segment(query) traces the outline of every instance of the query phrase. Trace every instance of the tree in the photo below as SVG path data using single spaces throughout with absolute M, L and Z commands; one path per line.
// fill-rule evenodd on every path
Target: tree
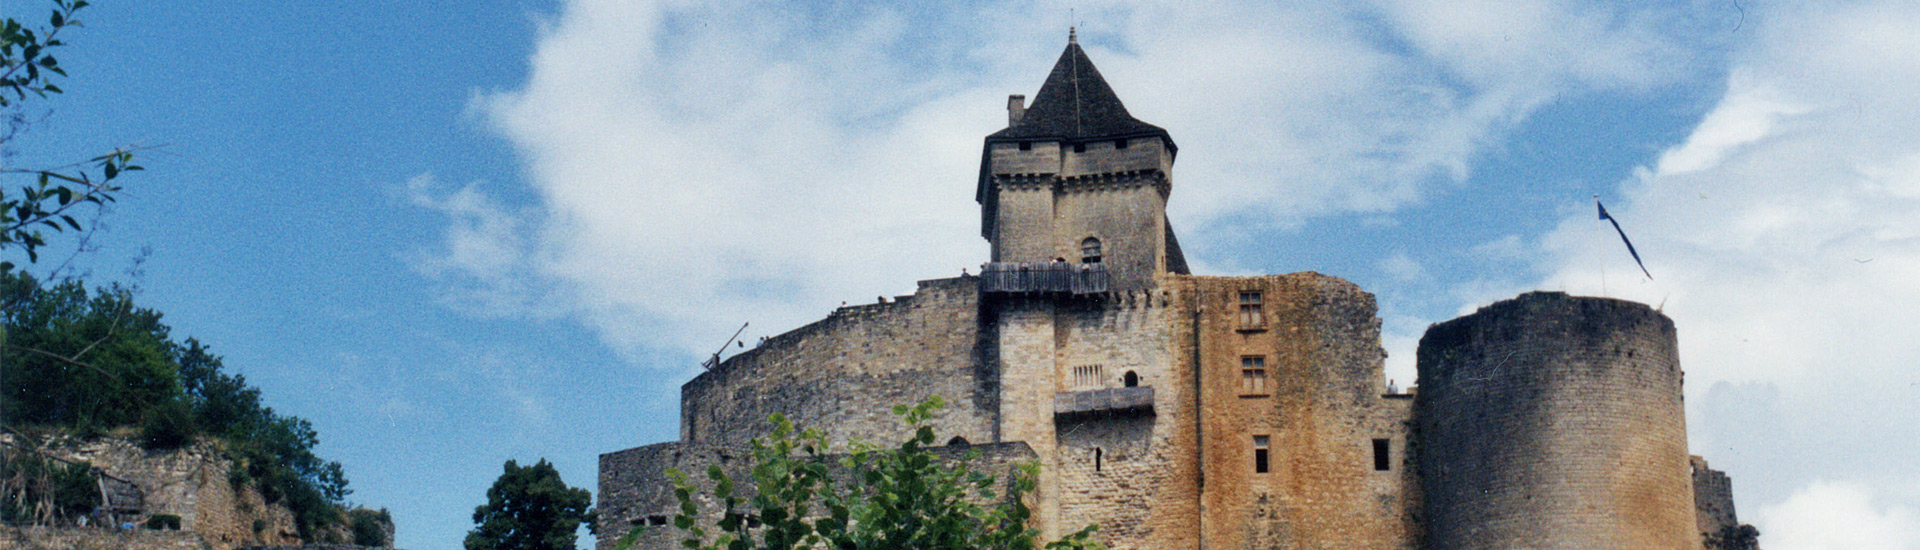
M 47 244 L 42 229 L 84 231 L 82 224 L 73 216 L 73 208 L 86 204 L 101 205 L 113 201 L 120 188 L 113 181 L 124 173 L 142 169 L 132 163 L 134 148 L 119 148 L 83 161 L 54 166 L 28 167 L 0 164 L 0 173 L 30 176 L 34 181 L 11 193 L 0 187 L 0 251 L 15 246 L 23 247 L 29 262 L 37 261 L 38 248 Z M 73 14 L 89 4 L 84 0 L 56 0 L 47 25 L 36 29 L 10 17 L 0 21 L 0 108 L 9 110 L 6 129 L 0 135 L 0 146 L 11 140 L 29 121 L 20 111 L 23 101 L 63 92 L 53 78 L 67 75 L 51 51 L 66 44 L 58 37 L 66 28 L 82 26 Z M 0 272 L 9 271 L 15 266 L 9 261 L 0 261 Z M 0 154 L 0 163 L 9 160 L 7 155 Z
M 587 490 L 570 487 L 564 483 L 556 469 L 544 458 L 534 465 L 521 468 L 513 459 L 506 462 L 503 473 L 487 492 L 487 504 L 477 507 L 473 515 L 477 527 L 468 533 L 464 543 L 467 550 L 572 550 L 575 546 L 578 526 L 589 517 L 591 497 Z
M 717 466 L 709 466 L 706 475 L 714 482 L 713 497 L 720 505 L 719 520 L 705 526 L 693 495 L 700 491 L 682 471 L 669 470 L 681 508 L 673 523 L 684 535 L 680 546 L 700 550 L 782 550 L 820 548 L 855 550 L 1032 550 L 1040 537 L 1024 497 L 1036 488 L 1037 463 L 1021 463 L 1005 482 L 986 472 L 974 471 L 969 463 L 981 456 L 971 449 L 956 461 L 932 450 L 936 437 L 929 421 L 944 401 L 936 395 L 914 406 L 897 405 L 893 412 L 915 428 L 914 435 L 893 449 L 856 441 L 846 455 L 833 455 L 825 435 L 816 429 L 799 429 L 777 412 L 768 419 L 775 427 L 769 438 L 751 441 L 751 498 L 739 496 L 735 481 Z M 1091 525 L 1044 546 L 1048 549 L 1091 550 L 1105 547 L 1091 538 L 1097 527 Z M 638 526 L 617 545 L 622 550 L 630 548 L 642 530 Z

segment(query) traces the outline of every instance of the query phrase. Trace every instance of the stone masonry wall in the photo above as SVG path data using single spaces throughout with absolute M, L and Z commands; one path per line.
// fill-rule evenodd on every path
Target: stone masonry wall
M 1724 472 L 1710 468 L 1706 460 L 1698 456 L 1690 457 L 1691 475 L 1694 493 L 1697 529 L 1704 534 L 1716 534 L 1729 527 L 1739 526 L 1732 497 L 1730 479 Z
M 640 549 L 678 549 L 685 534 L 671 524 L 679 509 L 679 502 L 665 470 L 679 468 L 698 489 L 692 494 L 704 520 L 701 525 L 710 532 L 715 532 L 713 523 L 720 515 L 721 503 L 713 497 L 714 482 L 705 475 L 709 466 L 718 465 L 735 483 L 736 496 L 749 499 L 755 494 L 750 475 L 750 450 L 741 448 L 673 442 L 638 447 L 601 455 L 597 532 L 607 534 L 598 537 L 597 549 L 609 550 L 634 526 L 647 526 L 634 547 Z M 971 450 L 981 455 L 968 464 L 976 471 L 991 472 L 1005 483 L 1018 463 L 1036 459 L 1031 449 L 1020 443 L 950 446 L 932 449 L 939 455 L 950 460 L 958 460 Z M 847 470 L 836 465 L 833 470 L 838 483 L 848 483 L 851 477 Z M 1005 486 L 995 488 L 997 494 L 1006 495 Z
M 0 526 L 0 550 L 202 550 L 212 547 L 197 533 L 186 531 L 161 531 L 142 529 L 125 530 L 94 528 L 63 528 Z
M 1557 549 L 1616 548 L 1685 550 L 1699 547 L 1688 459 L 1674 328 L 1670 320 L 1645 305 L 1612 299 L 1571 297 L 1561 293 L 1534 292 L 1488 306 L 1471 315 L 1432 326 L 1418 349 L 1419 388 L 1416 399 L 1430 548 L 1437 550 L 1522 548 Z
M 1170 293 L 1155 290 L 1111 293 L 1099 300 L 1072 302 L 1052 307 L 1052 356 L 1045 358 L 1052 370 L 1042 390 L 1052 394 L 1124 387 L 1127 373 L 1135 374 L 1138 386 L 1154 389 L 1153 411 L 1104 411 L 1061 418 L 1043 410 L 1037 421 L 1051 421 L 1055 447 L 1043 471 L 1043 480 L 1055 484 L 1054 500 L 1047 503 L 1054 534 L 1074 531 L 1088 524 L 1101 525 L 1096 536 L 1114 550 L 1192 547 L 1197 489 L 1192 456 L 1193 411 L 1192 374 L 1174 359 L 1176 332 L 1183 317 L 1173 305 Z M 1087 372 L 1098 372 L 1097 380 L 1088 380 Z
M 299 543 L 292 514 L 283 505 L 268 505 L 257 491 L 249 487 L 237 490 L 228 483 L 228 475 L 233 465 L 212 441 L 202 440 L 181 449 L 150 451 L 122 438 L 99 438 L 67 446 L 53 445 L 51 451 L 65 459 L 87 461 L 109 475 L 132 482 L 143 490 L 147 514 L 165 513 L 181 516 L 181 530 L 199 533 L 214 550 L 226 550 L 241 546 Z
M 1412 407 L 1407 399 L 1385 397 L 1383 358 L 1373 297 L 1347 281 L 1311 272 L 1261 277 L 1179 277 L 1175 279 L 1193 300 L 1183 305 L 1194 315 L 1197 338 L 1191 359 L 1202 372 L 1202 456 L 1205 464 L 1202 530 L 1206 548 L 1373 549 L 1419 548 L 1419 489 L 1408 447 Z M 1242 320 L 1241 292 L 1260 292 L 1260 318 L 1251 325 Z M 1264 383 L 1249 383 L 1243 372 L 1243 359 L 1252 357 L 1265 365 Z M 1389 453 L 1388 470 L 1375 468 L 1373 439 L 1386 440 Z M 1256 435 L 1267 438 L 1267 473 L 1256 471 Z
M 978 278 L 970 277 L 922 281 L 916 294 L 877 304 L 843 307 L 825 319 L 772 338 L 686 383 L 682 389 L 681 441 L 738 447 L 771 429 L 766 417 L 778 411 L 799 425 L 824 427 L 839 445 L 855 437 L 889 444 L 910 434 L 890 412 L 893 405 L 916 403 L 931 395 L 941 395 L 948 403 L 935 419 L 936 431 L 976 442 L 993 442 L 997 398 L 996 377 L 980 346 Z

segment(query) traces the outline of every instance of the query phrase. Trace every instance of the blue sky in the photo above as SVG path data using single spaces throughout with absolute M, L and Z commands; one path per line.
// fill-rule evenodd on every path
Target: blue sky
M 1256 2 L 960 2 L 933 7 L 703 2 L 222 3 L 184 0 L 93 5 L 61 58 L 72 74 L 64 95 L 33 105 L 46 120 L 12 142 L 15 163 L 71 159 L 121 144 L 153 146 L 89 252 L 71 264 L 95 281 L 134 281 L 180 335 L 200 337 L 280 409 L 315 421 L 325 456 L 345 463 L 359 502 L 393 509 L 405 549 L 456 548 L 502 461 L 552 459 L 572 484 L 593 487 L 597 454 L 677 437 L 677 386 L 742 321 L 750 342 L 823 316 L 841 302 L 911 292 L 914 280 L 950 276 L 985 259 L 971 195 L 981 137 L 1005 125 L 1005 95 L 1035 93 L 1075 21 L 1090 55 L 1136 117 L 1166 127 L 1181 145 L 1170 215 L 1198 272 L 1228 274 L 1318 271 L 1353 280 L 1380 297 L 1390 377 L 1411 380 L 1413 347 L 1425 326 L 1532 288 L 1609 295 L 1660 304 L 1679 326 L 1693 451 L 1733 474 L 1739 511 L 1771 548 L 1920 548 L 1920 444 L 1910 439 L 1920 408 L 1920 124 L 1920 6 L 1908 1 L 1608 3 L 1488 0 L 1440 5 L 1389 0 L 1303 8 Z M 1592 215 L 1594 194 L 1625 224 L 1658 281 L 1646 280 Z M 8 16 L 43 17 L 40 2 L 1 0 Z

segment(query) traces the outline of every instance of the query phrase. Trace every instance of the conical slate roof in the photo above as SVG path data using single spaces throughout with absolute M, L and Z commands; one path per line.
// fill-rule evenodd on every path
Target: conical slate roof
M 988 136 L 988 141 L 1043 139 L 1059 139 L 1074 141 L 1149 135 L 1156 135 L 1172 141 L 1165 130 L 1132 117 L 1077 43 L 1070 39 L 1069 43 L 1039 91 L 1019 122 Z

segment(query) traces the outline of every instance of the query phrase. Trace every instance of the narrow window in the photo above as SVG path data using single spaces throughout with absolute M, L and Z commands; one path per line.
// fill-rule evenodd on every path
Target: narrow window
M 1073 384 L 1076 388 L 1083 389 L 1091 389 L 1101 387 L 1103 378 L 1101 365 L 1085 365 L 1074 367 L 1073 373 Z
M 1103 254 L 1102 243 L 1096 238 L 1092 237 L 1088 237 L 1080 243 L 1082 254 L 1082 264 L 1092 264 L 1101 263 Z
M 1242 356 L 1242 395 L 1263 395 L 1267 393 L 1267 379 L 1266 366 L 1264 362 L 1264 356 Z
M 1241 329 L 1255 329 L 1263 327 L 1262 302 L 1262 293 L 1258 291 L 1240 291 L 1239 296 L 1239 323 Z
M 1139 384 L 1139 379 L 1137 374 L 1133 371 L 1127 371 L 1123 377 L 1123 385 L 1126 387 L 1137 387 Z
M 1255 473 L 1269 473 L 1269 436 L 1265 435 L 1253 435 L 1254 453 L 1254 467 Z
M 652 526 L 661 526 L 667 524 L 667 518 L 663 515 L 653 515 L 646 518 L 646 524 Z
M 1372 439 L 1374 471 L 1386 471 L 1390 470 L 1390 439 Z
M 1096 446 L 1094 456 L 1094 463 L 1096 472 L 1102 471 L 1103 465 L 1103 449 Z
M 1076 153 L 1084 153 L 1086 149 L 1086 145 L 1083 143 L 1075 143 L 1072 150 Z
M 1027 141 L 1023 141 L 1018 143 L 1018 150 L 1023 151 L 1029 151 L 1032 147 L 1032 143 Z
M 1115 149 L 1127 149 L 1129 145 L 1129 140 L 1125 138 L 1115 140 L 1114 145 Z

